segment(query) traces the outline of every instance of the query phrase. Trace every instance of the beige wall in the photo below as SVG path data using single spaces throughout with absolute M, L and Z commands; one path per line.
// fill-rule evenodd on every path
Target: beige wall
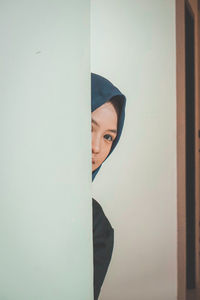
M 67 1 L 57 0 L 47 1 L 43 0 L 17 1 L 1 1 L 0 20 L 1 41 L 0 54 L 0 157 L 0 300 L 93 300 L 92 222 L 91 187 L 90 106 L 90 15 L 90 0 Z
M 92 71 L 110 79 L 127 97 L 126 117 L 124 131 L 118 146 L 102 167 L 93 184 L 93 196 L 101 204 L 115 231 L 115 242 L 113 256 L 109 270 L 101 292 L 100 300 L 175 300 L 177 291 L 177 226 L 176 171 L 176 107 L 175 14 L 175 0 L 142 0 L 96 0 L 91 2 L 91 63 Z

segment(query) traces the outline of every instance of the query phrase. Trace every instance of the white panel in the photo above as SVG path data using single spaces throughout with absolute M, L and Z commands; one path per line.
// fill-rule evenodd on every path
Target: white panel
M 0 154 L 0 300 L 84 300 L 92 299 L 93 292 L 92 281 L 92 230 L 90 132 L 90 104 L 89 25 L 89 0 L 51 1 L 1 1 L 0 10 L 0 34 L 1 38 L 0 55 L 0 135 L 1 139 Z

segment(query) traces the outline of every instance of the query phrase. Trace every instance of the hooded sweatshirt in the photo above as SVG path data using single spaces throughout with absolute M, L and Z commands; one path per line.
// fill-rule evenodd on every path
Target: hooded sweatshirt
M 111 225 L 104 213 L 102 208 L 98 202 L 94 199 L 92 199 L 93 213 L 93 252 L 94 274 L 94 300 L 97 300 L 111 259 L 113 249 L 114 239 L 114 230 Z M 117 135 L 113 142 L 111 149 L 109 153 L 104 161 L 97 169 L 92 172 L 92 182 L 99 171 L 102 165 L 110 155 L 116 146 L 120 138 L 122 132 L 125 116 L 125 111 L 126 99 L 124 95 L 120 92 L 118 88 L 113 85 L 110 81 L 103 77 L 94 73 L 91 73 L 91 110 L 92 112 L 102 105 L 106 102 L 110 100 L 114 97 L 119 101 L 119 109 L 117 129 Z

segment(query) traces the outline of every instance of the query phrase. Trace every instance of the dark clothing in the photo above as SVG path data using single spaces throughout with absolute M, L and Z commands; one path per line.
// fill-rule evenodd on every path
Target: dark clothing
M 97 300 L 100 292 L 101 287 L 103 283 L 111 258 L 113 249 L 114 239 L 114 231 L 104 213 L 102 208 L 98 202 L 94 199 L 92 199 L 93 213 L 93 245 L 94 277 L 94 300 Z

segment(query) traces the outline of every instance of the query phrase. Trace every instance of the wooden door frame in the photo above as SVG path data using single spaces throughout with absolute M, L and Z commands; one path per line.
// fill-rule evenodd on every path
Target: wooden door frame
M 199 244 L 199 223 L 200 221 L 199 206 L 200 195 L 199 190 L 199 182 L 200 178 L 199 169 L 199 139 L 198 135 L 199 125 L 199 78 L 200 80 L 199 73 L 199 21 L 198 4 L 198 0 L 187 0 L 192 10 L 194 17 L 195 24 L 194 22 L 195 44 L 194 43 L 195 48 L 195 221 L 196 219 L 195 226 L 195 241 L 196 245 L 195 249 L 196 273 L 196 287 L 200 289 L 200 276 L 199 251 L 200 253 Z
M 196 287 L 200 289 L 199 252 L 199 223 L 200 219 L 199 206 L 200 195 L 199 186 L 200 177 L 199 162 L 199 143 L 198 132 L 200 124 L 199 110 L 199 79 L 200 81 L 199 72 L 199 56 L 200 52 L 199 41 L 199 23 L 198 0 L 176 0 L 176 71 L 177 103 L 177 227 L 178 231 L 177 242 L 177 300 L 186 300 L 186 187 L 186 148 L 185 107 L 186 94 L 185 91 L 185 2 L 188 3 L 194 16 L 195 26 L 194 30 L 195 32 L 195 167 L 195 226 L 195 239 L 196 245 L 195 249 L 196 271 Z

